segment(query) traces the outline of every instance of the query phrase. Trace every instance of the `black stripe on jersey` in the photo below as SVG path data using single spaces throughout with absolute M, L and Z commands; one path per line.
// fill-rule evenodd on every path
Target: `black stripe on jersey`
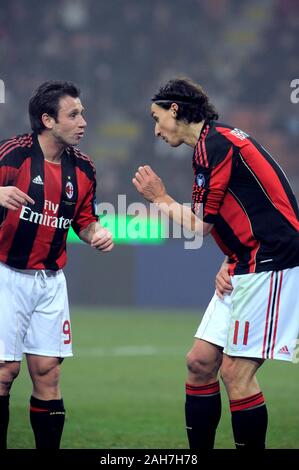
M 209 132 L 204 142 L 205 142 L 206 151 L 208 163 L 210 168 L 214 168 L 226 158 L 228 153 L 230 149 L 233 145 L 226 137 L 219 132 L 213 127 L 209 131 Z
M 278 274 L 279 273 L 275 272 L 275 284 L 274 291 L 272 299 L 271 308 L 271 316 L 269 330 L 267 343 L 268 343 L 266 355 L 267 358 L 269 358 L 270 349 L 271 345 L 272 334 L 274 318 L 275 314 L 275 309 L 276 299 L 278 280 Z
M 96 180 L 95 179 L 95 172 L 93 167 L 89 161 L 87 160 L 85 160 L 75 156 L 76 160 L 76 166 L 83 172 L 84 172 L 87 177 L 92 181 Z
M 62 188 L 58 214 L 57 217 L 59 218 L 62 216 L 68 219 L 73 219 L 77 201 L 78 199 L 78 185 L 76 173 L 76 162 L 74 156 L 66 152 L 62 156 L 61 166 Z M 66 231 L 62 229 L 56 228 L 54 236 L 51 243 L 51 247 L 45 262 L 45 269 L 58 270 L 59 268 L 56 262 L 64 248 L 64 238 L 66 235 Z M 73 187 L 73 194 L 71 198 L 68 197 L 66 191 L 66 185 L 70 182 Z
M 32 147 L 33 143 L 33 134 L 24 134 L 13 137 L 9 139 L 2 140 L 0 143 L 0 166 L 8 166 L 16 168 L 20 167 L 25 159 L 28 158 L 28 149 Z
M 206 158 L 208 162 L 208 168 L 210 169 L 216 167 L 219 163 L 225 159 L 232 144 L 228 139 L 215 129 L 215 127 L 210 127 L 208 134 L 204 139 L 204 143 L 206 152 Z M 203 138 L 202 132 L 193 152 L 193 167 L 195 174 L 200 173 L 206 169 L 205 159 L 203 153 L 203 146 L 202 142 Z M 219 153 L 219 148 L 221 150 Z M 202 161 L 202 164 L 199 162 Z
M 19 269 L 26 269 L 27 265 L 32 249 L 37 232 L 39 228 L 39 224 L 35 223 L 30 223 L 24 219 L 19 219 L 19 223 L 7 258 L 7 264 Z M 30 184 L 28 194 L 35 202 L 35 205 L 27 204 L 34 212 L 43 213 L 44 203 L 44 187 L 45 186 L 33 183 L 33 179 L 39 175 L 44 182 L 44 157 L 39 145 L 36 141 L 32 153 L 34 156 L 31 160 L 31 165 Z M 23 233 L 26 233 L 26 238 L 24 239 Z
M 238 160 L 238 165 L 233 167 L 230 185 L 231 190 L 242 203 L 250 221 L 255 239 L 260 242 L 260 247 L 256 256 L 256 272 L 260 272 L 266 270 L 276 270 L 278 262 L 279 269 L 283 269 L 284 263 L 292 263 L 292 257 L 294 257 L 294 266 L 298 264 L 298 236 L 293 227 L 280 211 L 276 209 L 271 200 L 251 169 L 245 164 L 242 156 Z M 282 240 L 286 237 L 290 238 L 288 246 L 283 248 Z M 268 263 L 263 262 L 268 259 L 273 261 Z M 269 244 L 272 248 L 269 254 Z
M 250 137 L 249 140 L 255 145 L 257 149 L 262 155 L 265 159 L 272 167 L 275 171 L 286 194 L 295 213 L 299 220 L 299 211 L 297 201 L 291 186 L 286 175 L 280 166 L 276 161 L 260 144 Z
M 0 206 L 0 225 L 4 222 L 5 218 L 6 218 L 8 209 L 2 206 Z
M 20 168 L 26 158 L 30 158 L 30 154 L 28 154 L 28 149 L 23 148 L 14 144 L 8 152 L 0 161 L 0 167 L 5 166 L 15 168 L 17 169 Z
M 214 227 L 217 233 L 221 233 L 221 241 L 234 253 L 238 254 L 238 258 L 241 254 L 242 259 L 241 262 L 242 274 L 249 273 L 249 263 L 251 255 L 251 248 L 246 246 L 242 244 L 231 228 L 222 217 L 218 214 Z M 238 274 L 237 269 L 238 271 L 239 262 L 237 268 L 235 274 Z

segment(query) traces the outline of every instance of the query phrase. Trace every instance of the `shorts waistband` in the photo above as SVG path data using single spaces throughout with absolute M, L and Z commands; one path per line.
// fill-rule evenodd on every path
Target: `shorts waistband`
M 48 277 L 52 277 L 58 275 L 62 273 L 62 269 L 56 270 L 58 271 L 46 269 L 19 269 L 6 264 L 7 263 L 4 263 L 0 262 L 0 265 L 2 265 L 7 268 L 16 272 L 27 275 L 34 276 L 37 274 L 35 273 L 43 273 L 44 276 Z

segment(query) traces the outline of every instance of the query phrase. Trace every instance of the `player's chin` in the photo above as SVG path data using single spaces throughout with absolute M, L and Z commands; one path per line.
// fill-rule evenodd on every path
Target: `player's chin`
M 181 145 L 182 142 L 180 141 L 168 141 L 168 143 L 171 147 L 175 148 Z
M 78 144 L 80 141 L 82 137 L 78 135 L 68 139 L 68 141 L 66 142 L 68 146 L 74 146 L 78 145 Z

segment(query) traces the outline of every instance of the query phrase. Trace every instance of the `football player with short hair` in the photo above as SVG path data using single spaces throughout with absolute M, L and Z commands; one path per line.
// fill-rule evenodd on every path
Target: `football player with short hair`
M 9 413 L 9 393 L 13 382 L 19 372 L 23 353 L 25 353 L 33 387 L 30 403 L 30 417 L 37 449 L 59 449 L 64 423 L 65 411 L 59 385 L 60 365 L 64 357 L 72 356 L 72 339 L 66 282 L 62 269 L 66 263 L 66 241 L 68 230 L 71 226 L 81 239 L 94 248 L 103 252 L 109 252 L 114 247 L 110 231 L 101 227 L 95 212 L 96 177 L 94 165 L 88 156 L 84 155 L 76 146 L 84 135 L 86 125 L 79 90 L 73 83 L 55 81 L 43 83 L 32 96 L 29 105 L 29 113 L 33 132 L 4 140 L 0 144 L 0 308 L 0 448 L 6 448 Z

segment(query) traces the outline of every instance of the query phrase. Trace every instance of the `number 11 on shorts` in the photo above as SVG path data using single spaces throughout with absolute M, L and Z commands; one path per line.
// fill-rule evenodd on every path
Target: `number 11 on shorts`
M 250 323 L 247 321 L 246 320 L 244 328 L 243 341 L 242 345 L 247 345 L 248 340 L 249 328 Z M 238 343 L 238 338 L 240 322 L 238 320 L 236 321 L 235 322 L 234 335 L 233 340 L 233 344 L 237 345 Z

